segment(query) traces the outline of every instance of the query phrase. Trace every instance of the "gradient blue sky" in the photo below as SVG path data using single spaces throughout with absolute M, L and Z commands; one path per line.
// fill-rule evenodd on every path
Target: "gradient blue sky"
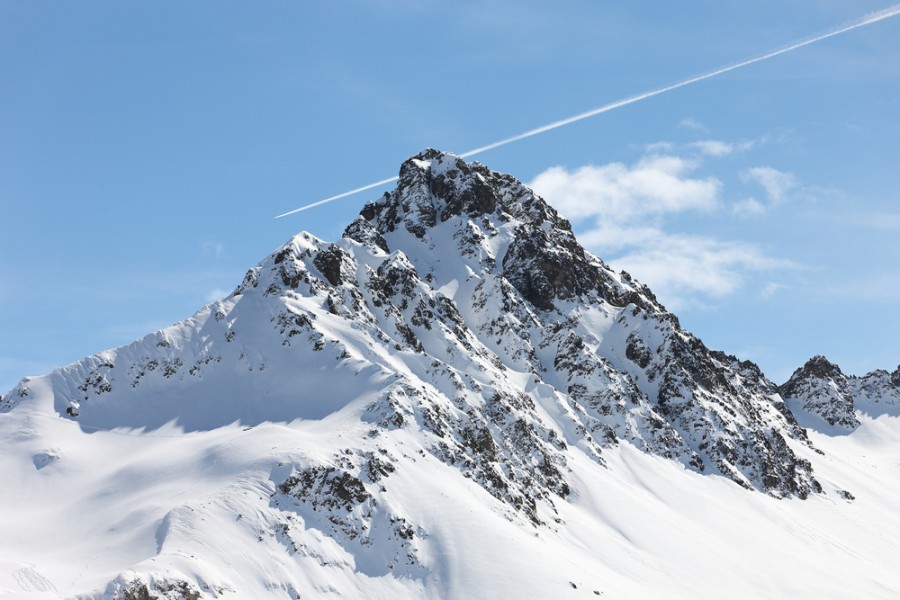
M 6 0 L 0 4 L 0 358 L 0 394 L 20 379 L 124 343 L 185 317 L 235 286 L 248 268 L 301 229 L 334 240 L 376 190 L 276 221 L 274 214 L 395 174 L 402 160 L 428 146 L 458 153 L 570 115 L 761 54 L 888 6 L 890 2 L 858 0 L 651 3 L 490 1 L 486 2 L 54 2 Z M 481 155 L 479 161 L 531 183 L 570 218 L 586 247 L 647 283 L 707 345 L 754 360 L 778 383 L 813 354 L 823 353 L 851 373 L 898 366 L 900 349 L 900 17 L 895 17 L 748 67 Z

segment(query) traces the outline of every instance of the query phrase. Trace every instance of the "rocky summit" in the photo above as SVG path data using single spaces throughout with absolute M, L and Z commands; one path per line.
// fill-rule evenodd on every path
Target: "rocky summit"
M 851 432 L 861 425 L 856 411 L 861 411 L 871 414 L 900 414 L 900 366 L 892 373 L 879 369 L 861 377 L 845 375 L 838 366 L 820 355 L 812 358 L 802 367 L 796 370 L 787 382 L 777 389 L 796 415 L 810 428 Z
M 464 597 L 446 553 L 453 552 L 441 522 L 458 522 L 460 506 L 473 505 L 528 536 L 566 536 L 574 508 L 593 495 L 615 494 L 616 486 L 594 491 L 587 472 L 619 474 L 632 450 L 692 481 L 722 481 L 739 492 L 795 502 L 841 488 L 821 484 L 812 458 L 823 454 L 806 430 L 811 420 L 850 432 L 860 425 L 856 411 L 883 412 L 900 405 L 900 370 L 849 378 L 821 356 L 813 359 L 778 388 L 754 364 L 708 348 L 629 273 L 615 271 L 579 245 L 567 220 L 516 178 L 435 150 L 426 150 L 403 163 L 396 189 L 364 207 L 339 240 L 330 243 L 301 232 L 249 271 L 233 293 L 187 319 L 138 341 L 22 382 L 0 401 L 1 423 L 20 429 L 10 443 L 29 456 L 46 485 L 57 472 L 79 469 L 88 447 L 114 449 L 104 481 L 123 481 L 165 492 L 152 501 L 126 493 L 121 506 L 96 490 L 80 500 L 86 511 L 104 505 L 116 519 L 105 543 L 131 547 L 120 561 L 108 559 L 82 591 L 90 598 L 247 597 L 261 589 L 280 597 L 359 596 Z M 167 487 L 164 469 L 186 469 L 209 482 L 202 493 Z M 229 548 L 256 559 L 229 571 Z M 53 437 L 65 435 L 76 441 L 57 445 Z M 267 573 L 257 581 L 240 569 Z M 430 497 L 431 513 L 416 498 Z

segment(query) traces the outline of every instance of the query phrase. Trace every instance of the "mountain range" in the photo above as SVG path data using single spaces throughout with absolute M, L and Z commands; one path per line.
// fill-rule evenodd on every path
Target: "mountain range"
M 0 597 L 155 598 L 538 598 L 899 597 L 900 576 L 895 563 L 900 532 L 895 499 L 900 491 L 900 369 L 849 377 L 824 357 L 815 356 L 780 386 L 769 380 L 755 364 L 707 347 L 630 274 L 614 270 L 579 245 L 567 220 L 516 178 L 429 148 L 403 163 L 396 189 L 366 206 L 335 243 L 301 232 L 252 268 L 232 293 L 185 320 L 129 344 L 21 382 L 0 400 L 0 446 L 4 455 L 0 552 Z

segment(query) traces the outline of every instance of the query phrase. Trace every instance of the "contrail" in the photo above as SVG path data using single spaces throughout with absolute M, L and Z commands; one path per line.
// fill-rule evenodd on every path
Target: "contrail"
M 458 156 L 464 158 L 487 151 L 586 119 L 659 95 L 757 63 L 761 62 L 852 30 L 863 27 L 900 14 L 900 3 L 890 7 L 864 16 L 839 27 L 756 57 L 702 74 L 677 83 L 633 96 L 581 113 L 551 123 L 468 151 Z M 398 180 L 399 176 L 390 177 L 301 207 L 279 215 L 273 218 L 280 218 Z
M 274 217 L 277 219 L 330 202 L 364 191 L 399 180 L 399 176 L 389 178 L 365 185 L 361 187 L 327 198 L 320 200 Z

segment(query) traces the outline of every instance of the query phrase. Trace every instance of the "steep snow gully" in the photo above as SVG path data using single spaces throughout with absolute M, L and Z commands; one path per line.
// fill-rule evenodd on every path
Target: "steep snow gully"
M 900 593 L 896 564 L 900 524 L 894 499 L 900 491 L 900 369 L 848 377 L 823 357 L 814 357 L 779 387 L 751 363 L 708 348 L 660 304 L 649 289 L 581 248 L 566 220 L 518 180 L 447 153 L 428 149 L 403 163 L 396 189 L 366 207 L 333 244 L 301 232 L 252 269 L 232 294 L 173 326 L 38 377 L 26 378 L 0 400 L 0 446 L 3 450 L 0 532 L 0 597 L 159 598 L 353 598 L 772 597 L 897 597 Z

